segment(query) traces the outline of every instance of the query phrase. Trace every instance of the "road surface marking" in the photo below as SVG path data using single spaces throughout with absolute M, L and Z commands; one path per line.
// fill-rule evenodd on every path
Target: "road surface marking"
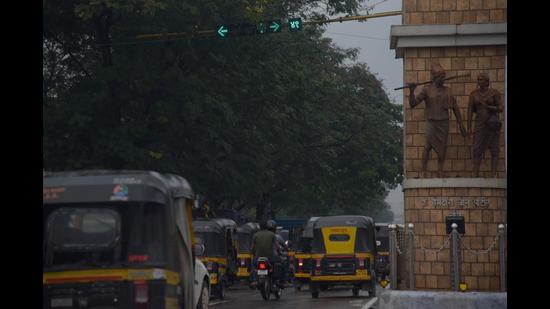
M 224 300 L 223 301 L 209 302 L 209 306 L 213 306 L 219 304 L 228 302 L 230 301 Z
M 367 309 L 377 301 L 377 297 L 375 297 L 371 300 L 360 309 Z
M 350 305 L 353 307 L 361 307 L 362 305 L 363 300 L 352 300 L 354 301 L 349 301 Z

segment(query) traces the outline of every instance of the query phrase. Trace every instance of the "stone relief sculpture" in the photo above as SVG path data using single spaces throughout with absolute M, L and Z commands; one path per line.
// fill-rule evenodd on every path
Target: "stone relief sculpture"
M 472 130 L 471 132 L 473 114 L 476 113 L 472 144 L 473 172 L 473 177 L 479 177 L 479 171 L 480 165 L 484 152 L 489 148 L 491 156 L 491 176 L 496 176 L 499 153 L 499 144 L 500 130 L 502 126 L 499 117 L 499 113 L 503 112 L 504 108 L 500 92 L 495 89 L 489 88 L 490 79 L 486 73 L 481 73 L 477 76 L 478 88 L 470 93 L 469 98 L 467 127 L 468 125 L 468 135 L 472 137 Z
M 457 120 L 462 136 L 466 137 L 467 134 L 463 124 L 460 112 L 455 99 L 451 94 L 450 88 L 444 86 L 445 70 L 437 62 L 432 65 L 431 75 L 432 83 L 424 87 L 418 96 L 413 95 L 418 84 L 413 83 L 409 83 L 408 87 L 410 91 L 409 102 L 410 107 L 413 108 L 424 101 L 425 103 L 425 118 L 426 122 L 425 137 L 425 144 L 422 156 L 422 170 L 425 178 L 426 176 L 427 165 L 431 149 L 435 150 L 438 158 L 438 177 L 443 178 L 443 167 L 446 155 L 449 127 L 449 108 L 453 111 Z

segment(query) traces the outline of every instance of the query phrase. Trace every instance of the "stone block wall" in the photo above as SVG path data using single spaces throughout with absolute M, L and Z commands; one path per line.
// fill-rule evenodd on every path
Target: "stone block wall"
M 403 24 L 415 25 L 428 24 L 464 24 L 487 23 L 497 23 L 506 22 L 507 18 L 507 0 L 403 0 L 403 8 L 405 13 L 403 16 Z

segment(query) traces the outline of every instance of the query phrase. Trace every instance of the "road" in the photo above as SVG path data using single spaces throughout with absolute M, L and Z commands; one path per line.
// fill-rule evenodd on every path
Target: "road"
M 294 288 L 288 288 L 284 290 L 281 299 L 275 300 L 272 294 L 269 301 L 264 301 L 261 296 L 259 290 L 252 290 L 245 286 L 237 285 L 226 290 L 226 299 L 221 301 L 217 299 L 210 299 L 210 306 L 215 309 L 249 309 L 272 308 L 282 308 L 303 309 L 318 308 L 327 309 L 331 308 L 336 309 L 354 308 L 358 309 L 377 308 L 377 298 L 369 298 L 367 291 L 360 291 L 359 296 L 354 297 L 350 288 L 340 288 L 336 287 L 332 288 L 327 291 L 321 291 L 318 299 L 313 299 L 309 291 L 305 285 L 301 291 L 295 291 Z M 377 290 L 377 296 L 382 292 L 382 288 L 378 285 Z

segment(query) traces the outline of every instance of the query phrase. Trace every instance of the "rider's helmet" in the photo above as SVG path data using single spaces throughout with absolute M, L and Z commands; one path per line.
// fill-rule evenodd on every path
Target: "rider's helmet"
M 267 229 L 273 232 L 277 231 L 276 230 L 276 225 L 277 227 L 276 221 L 272 220 L 268 220 L 266 223 L 266 225 Z

